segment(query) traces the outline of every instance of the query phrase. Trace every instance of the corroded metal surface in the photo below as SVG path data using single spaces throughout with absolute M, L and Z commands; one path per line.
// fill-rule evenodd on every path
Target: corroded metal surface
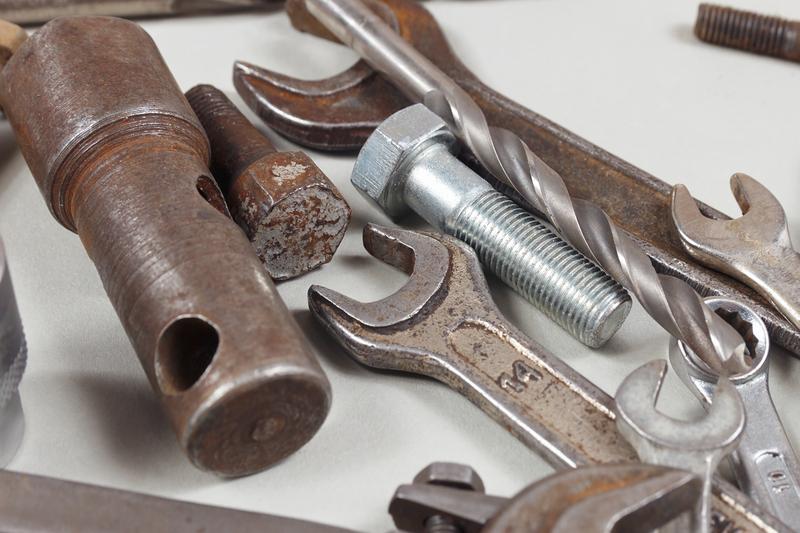
M 461 393 L 557 469 L 574 468 L 581 465 L 637 461 L 636 453 L 617 429 L 612 398 L 564 362 L 520 332 L 503 317 L 492 300 L 477 257 L 468 246 L 449 236 L 369 226 L 364 229 L 364 246 L 373 256 L 412 275 L 404 287 L 378 302 L 362 303 L 325 287 L 311 286 L 308 301 L 312 313 L 350 355 L 363 364 L 374 368 L 401 371 L 433 377 Z M 728 483 L 717 479 L 713 486 L 714 532 L 786 530 L 778 521 Z
M 103 487 L 8 471 L 0 471 L 0 530 L 21 533 L 101 532 L 132 533 L 167 531 L 174 533 L 229 532 L 244 533 L 356 533 L 350 530 L 290 518 L 178 501 Z
M 557 473 L 535 483 L 514 497 L 485 527 L 480 533 L 604 533 L 611 532 L 642 533 L 654 531 L 692 508 L 699 495 L 701 486 L 700 480 L 688 472 L 644 464 L 618 464 L 586 467 L 567 472 Z
M 800 22 L 712 4 L 700 4 L 694 28 L 694 32 L 698 39 L 709 43 L 789 60 L 800 63 Z
M 647 253 L 657 270 L 683 279 L 704 296 L 715 295 L 738 299 L 755 309 L 768 326 L 774 343 L 800 355 L 800 332 L 775 311 L 753 290 L 725 275 L 700 266 L 686 253 L 669 221 L 671 186 L 543 117 L 522 107 L 484 85 L 454 55 L 435 20 L 420 4 L 406 0 L 384 0 L 371 3 L 385 19 L 389 13 L 402 36 L 463 88 L 475 100 L 486 115 L 489 125 L 499 125 L 517 135 L 548 165 L 560 174 L 573 198 L 586 200 L 598 206 Z M 297 80 L 243 63 L 237 63 L 234 76 L 237 89 L 248 104 L 272 127 L 297 142 L 318 148 L 337 150 L 350 150 L 360 147 L 372 131 L 387 117 L 410 102 L 403 95 L 360 60 L 356 65 L 335 77 L 317 82 Z M 329 38 L 333 37 L 306 11 L 303 0 L 290 0 L 286 6 L 296 28 Z M 698 202 L 700 210 L 710 218 L 726 219 L 726 215 Z M 474 160 L 470 162 L 501 190 L 507 192 L 508 187 L 491 178 Z
M 185 94 L 210 138 L 212 158 L 211 169 L 221 188 L 233 217 L 243 229 L 273 279 L 289 279 L 313 270 L 330 261 L 343 238 L 350 219 L 350 208 L 336 187 L 304 152 L 279 152 L 263 134 L 257 130 L 222 92 L 210 85 L 198 85 Z
M 65 16 L 95 16 L 99 15 L 127 17 L 158 16 L 263 9 L 276 4 L 278 0 L 3 0 L 0 4 L 0 17 L 19 24 L 43 23 L 55 18 Z
M 511 498 L 484 494 L 482 483 L 478 488 L 460 481 L 467 476 L 478 477 L 469 466 L 450 463 L 432 463 L 426 470 L 446 469 L 445 474 L 459 474 L 456 478 L 439 477 L 435 482 L 416 476 L 412 484 L 398 486 L 390 504 L 389 511 L 398 529 L 412 533 L 450 532 L 467 533 L 517 533 L 629 532 L 650 532 L 690 509 L 700 494 L 702 484 L 699 478 L 687 472 L 647 464 L 633 463 L 586 466 L 550 475 L 530 485 Z
M 26 42 L 0 74 L 0 92 L 20 147 L 50 209 L 63 226 L 78 232 L 149 379 L 192 463 L 222 475 L 241 475 L 260 470 L 290 454 L 312 437 L 328 413 L 330 385 L 246 238 L 227 215 L 223 200 L 208 171 L 209 147 L 205 134 L 150 37 L 134 23 L 106 17 L 73 17 L 50 22 Z

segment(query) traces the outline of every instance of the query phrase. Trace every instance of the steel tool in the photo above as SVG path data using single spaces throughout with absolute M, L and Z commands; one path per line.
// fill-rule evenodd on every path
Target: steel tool
M 129 17 L 176 15 L 262 9 L 277 4 L 276 0 L 3 0 L 0 4 L 0 17 L 19 24 L 43 23 L 58 17 L 69 16 L 90 16 L 99 15 Z
M 460 392 L 558 469 L 573 468 L 579 465 L 637 461 L 636 453 L 616 428 L 613 399 L 566 364 L 506 321 L 493 303 L 476 255 L 466 244 L 446 235 L 414 232 L 368 225 L 364 231 L 364 247 L 374 256 L 410 274 L 409 282 L 394 294 L 374 303 L 361 303 L 328 288 L 312 286 L 309 291 L 309 305 L 313 314 L 354 359 L 370 367 L 416 373 L 436 378 Z M 713 489 L 718 532 L 734 526 L 744 531 L 786 530 L 782 525 L 729 484 L 717 479 Z
M 656 403 L 667 369 L 666 361 L 654 360 L 642 366 L 627 376 L 618 389 L 615 397 L 618 429 L 635 448 L 639 457 L 643 462 L 676 468 L 684 468 L 703 479 L 702 497 L 697 499 L 688 528 L 693 532 L 704 533 L 710 530 L 711 520 L 711 489 L 713 476 L 720 461 L 736 448 L 743 432 L 746 418 L 742 399 L 727 379 L 720 380 L 717 385 L 707 415 L 700 420 L 690 421 L 677 420 L 656 410 Z M 676 531 L 687 531 L 683 523 Z
M 103 487 L 8 471 L 0 471 L 0 529 L 17 533 L 60 533 L 66 531 L 93 533 L 97 532 L 136 533 L 167 531 L 175 533 L 221 532 L 226 531 L 241 533 L 356 533 L 351 530 L 290 518 L 178 501 Z
M 224 201 L 208 170 L 208 139 L 150 37 L 135 23 L 107 17 L 67 17 L 51 22 L 29 39 L 0 73 L 0 95 L 22 151 L 52 213 L 61 224 L 79 234 L 148 377 L 191 461 L 200 468 L 228 476 L 250 474 L 286 457 L 313 436 L 329 410 L 331 386 L 244 234 L 229 218 Z
M 800 22 L 712 4 L 699 4 L 694 32 L 698 39 L 709 43 L 789 60 L 800 63 Z
M 19 312 L 17 306 L 4 248 L 0 240 L 0 469 L 4 468 L 13 458 L 21 443 L 24 433 L 24 418 L 19 391 L 19 387 L 27 362 L 27 348 Z
M 444 120 L 484 167 L 499 180 L 512 187 L 554 225 L 559 234 L 633 293 L 651 316 L 667 331 L 688 344 L 712 367 L 735 371 L 745 370 L 744 345 L 740 335 L 706 306 L 700 297 L 688 284 L 677 278 L 657 274 L 647 256 L 635 242 L 617 228 L 599 207 L 584 200 L 572 198 L 561 177 L 533 152 L 512 131 L 488 125 L 486 116 L 467 92 L 401 37 L 376 14 L 359 0 L 305 0 L 306 7 L 326 28 L 361 55 L 372 67 L 386 76 L 412 100 L 421 101 Z
M 673 190 L 672 201 L 672 219 L 686 250 L 698 261 L 709 267 L 725 273 L 747 284 L 767 298 L 796 328 L 800 329 L 800 253 L 794 250 L 790 237 L 785 213 L 780 203 L 770 191 L 756 180 L 745 174 L 737 173 L 731 177 L 731 188 L 736 199 L 743 212 L 743 216 L 733 220 L 722 221 L 709 219 L 700 212 L 684 185 L 676 185 Z
M 685 471 L 636 463 L 588 466 L 549 476 L 530 485 L 511 499 L 483 494 L 483 485 L 465 484 L 462 480 L 467 477 L 480 479 L 469 466 L 450 463 L 433 463 L 417 476 L 412 484 L 399 486 L 392 500 L 390 511 L 397 527 L 413 533 L 551 533 L 650 532 L 692 508 L 703 487 L 699 478 Z M 440 475 L 436 480 L 427 479 L 426 472 L 433 469 L 444 470 L 454 478 L 450 479 Z
M 454 236 L 473 247 L 484 265 L 577 339 L 593 348 L 603 345 L 622 325 L 631 307 L 630 295 L 620 285 L 554 233 L 542 222 L 524 211 L 458 160 L 452 153 L 457 150 L 456 140 L 444 121 L 420 103 L 395 113 L 380 125 L 365 143 L 354 166 L 351 181 L 355 187 L 394 218 L 412 209 L 438 230 Z
M 720 298 L 707 298 L 706 302 L 719 314 L 723 315 L 743 332 L 753 364 L 748 372 L 728 377 L 743 400 L 747 423 L 737 449 L 732 454 L 733 469 L 741 489 L 789 526 L 800 531 L 800 465 L 776 411 L 769 390 L 769 360 L 770 342 L 766 327 L 759 317 L 745 305 L 732 300 Z M 713 388 L 720 377 L 700 361 L 695 354 L 673 338 L 669 348 L 669 359 L 675 371 L 706 407 L 710 405 L 713 395 Z
M 500 125 L 519 136 L 544 162 L 561 175 L 572 197 L 584 199 L 598 206 L 645 251 L 658 271 L 680 277 L 706 295 L 719 295 L 737 299 L 750 305 L 767 324 L 774 342 L 796 353 L 800 353 L 800 332 L 775 312 L 755 292 L 729 277 L 697 265 L 682 247 L 669 221 L 669 185 L 543 117 L 524 108 L 490 89 L 474 76 L 452 52 L 440 28 L 427 10 L 419 3 L 406 0 L 385 0 L 370 3 L 400 34 L 473 97 L 487 117 L 489 124 Z M 320 81 L 298 80 L 239 62 L 234 69 L 234 80 L 238 91 L 249 105 L 276 130 L 299 143 L 325 149 L 351 149 L 359 147 L 380 122 L 409 103 L 409 99 L 360 60 L 350 69 L 332 78 Z M 287 9 L 295 28 L 336 40 L 306 9 L 304 0 L 288 0 Z M 728 218 L 709 207 L 698 204 L 705 214 L 714 218 Z M 494 179 L 493 185 L 505 192 L 509 187 Z M 472 166 L 477 164 L 468 153 L 464 157 Z M 531 209 L 517 194 L 516 199 Z M 489 173 L 481 169 L 490 181 Z
M 281 152 L 257 129 L 247 119 L 221 91 L 209 85 L 198 85 L 185 94 L 206 131 L 211 145 L 211 169 L 224 194 L 234 220 L 242 227 L 271 277 L 280 280 L 290 279 L 317 268 L 330 261 L 343 238 L 350 219 L 350 208 L 335 186 L 306 154 L 299 151 Z

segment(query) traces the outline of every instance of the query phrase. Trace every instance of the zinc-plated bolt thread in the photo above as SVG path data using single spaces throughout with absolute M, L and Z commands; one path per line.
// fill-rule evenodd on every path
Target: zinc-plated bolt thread
M 469 244 L 487 267 L 549 317 L 586 345 L 597 348 L 605 343 L 622 325 L 631 307 L 631 298 L 625 289 L 536 218 L 499 192 L 487 191 L 459 212 L 455 218 L 448 220 L 445 231 Z
M 781 18 L 710 4 L 700 4 L 694 30 L 695 34 L 700 40 L 714 44 L 796 61 L 800 61 L 800 45 L 798 41 L 798 23 Z

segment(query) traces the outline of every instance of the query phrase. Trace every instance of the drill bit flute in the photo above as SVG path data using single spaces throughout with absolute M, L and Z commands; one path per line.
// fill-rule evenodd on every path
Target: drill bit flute
M 493 175 L 508 184 L 550 220 L 562 236 L 635 294 L 647 312 L 668 332 L 685 343 L 711 367 L 726 373 L 737 373 L 746 370 L 743 340 L 736 330 L 711 310 L 688 284 L 674 277 L 657 274 L 645 253 L 594 204 L 571 198 L 561 177 L 530 150 L 519 137 L 507 130 L 489 126 L 481 110 L 468 94 L 426 58 L 405 41 L 359 0 L 305 0 L 307 9 L 340 40 L 355 50 L 366 62 L 389 79 L 412 100 L 422 102 L 449 124 L 455 133 Z

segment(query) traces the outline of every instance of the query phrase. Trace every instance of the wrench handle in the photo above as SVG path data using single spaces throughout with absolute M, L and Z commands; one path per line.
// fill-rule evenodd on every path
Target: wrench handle
M 636 453 L 617 431 L 612 398 L 573 369 L 508 325 L 496 320 L 466 319 L 448 331 L 446 340 L 449 350 L 447 361 L 440 361 L 439 370 L 434 370 L 436 377 L 467 397 L 528 446 L 538 451 L 554 467 L 560 469 L 588 464 L 637 461 Z
M 745 402 L 747 424 L 737 451 L 732 457 L 732 461 L 737 479 L 742 490 L 763 505 L 793 529 L 800 529 L 800 465 L 776 411 L 768 387 L 768 383 L 765 375 L 737 387 Z
M 771 261 L 756 273 L 749 272 L 742 274 L 754 284 L 756 289 L 776 307 L 796 328 L 800 329 L 800 254 L 792 249 L 784 249 L 777 260 Z

